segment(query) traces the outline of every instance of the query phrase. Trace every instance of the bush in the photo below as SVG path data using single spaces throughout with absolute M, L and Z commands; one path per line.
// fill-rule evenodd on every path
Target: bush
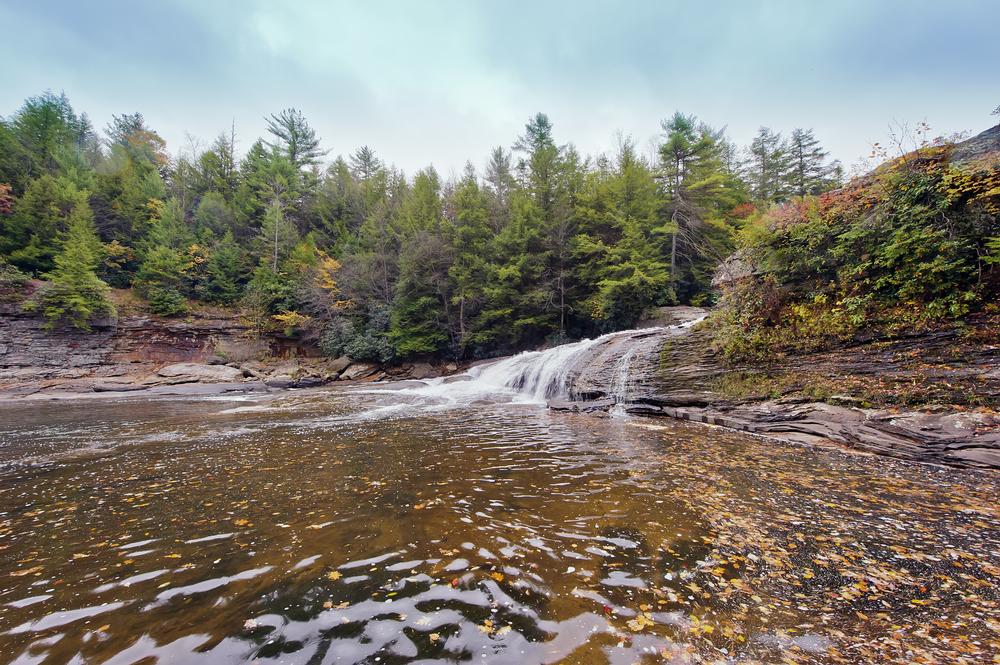
M 334 357 L 346 355 L 356 360 L 386 363 L 395 359 L 394 348 L 387 334 L 389 323 L 388 313 L 379 309 L 372 313 L 367 320 L 361 317 L 350 319 L 346 317 L 336 317 L 326 325 L 320 340 L 320 347 L 325 356 Z
M 0 258 L 0 302 L 15 302 L 21 299 L 23 295 L 23 290 L 29 280 L 27 275 L 1 257 Z
M 863 335 L 869 337 L 923 327 L 964 316 L 998 299 L 1000 265 L 989 264 L 997 249 L 994 238 L 1000 231 L 1000 162 L 949 164 L 947 148 L 933 148 L 896 162 L 868 178 L 844 188 L 815 197 L 806 197 L 775 209 L 750 222 L 740 239 L 740 252 L 756 270 L 725 293 L 723 311 L 718 317 L 717 345 L 732 359 L 758 359 L 779 351 L 807 351 L 837 346 Z

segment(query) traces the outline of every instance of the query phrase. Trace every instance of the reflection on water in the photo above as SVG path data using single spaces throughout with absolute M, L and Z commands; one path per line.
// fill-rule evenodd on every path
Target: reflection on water
M 723 431 L 664 421 L 610 420 L 491 401 L 429 400 L 420 388 L 400 395 L 373 391 L 301 392 L 236 401 L 224 399 L 160 399 L 0 406 L 0 663 L 223 663 L 259 658 L 284 663 L 488 662 L 493 663 L 773 662 L 984 661 L 998 649 L 1000 538 L 996 476 L 928 468 L 771 443 Z

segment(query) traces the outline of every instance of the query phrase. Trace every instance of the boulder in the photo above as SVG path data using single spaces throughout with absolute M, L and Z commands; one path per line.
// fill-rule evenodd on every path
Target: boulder
M 351 365 L 353 361 L 347 356 L 341 356 L 327 363 L 327 368 L 331 374 L 339 375 Z
M 437 374 L 432 366 L 425 362 L 418 362 L 413 365 L 410 375 L 413 379 L 421 380 L 435 376 Z
M 356 380 L 370 376 L 379 370 L 376 365 L 367 363 L 358 363 L 351 365 L 341 373 L 338 380 Z
M 157 376 L 173 379 L 177 382 L 212 382 L 216 383 L 237 382 L 243 380 L 243 372 L 239 369 L 222 365 L 211 365 L 196 363 L 177 363 L 161 367 L 157 372 Z
M 287 374 L 280 374 L 269 377 L 264 380 L 264 384 L 269 387 L 276 388 L 288 388 L 298 386 L 298 380 Z

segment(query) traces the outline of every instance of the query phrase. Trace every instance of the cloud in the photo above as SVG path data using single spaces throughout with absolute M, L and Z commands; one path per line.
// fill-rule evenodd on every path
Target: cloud
M 65 89 L 74 104 L 102 125 L 115 113 L 140 109 L 176 151 L 191 133 L 206 142 L 235 121 L 243 148 L 264 131 L 264 115 L 292 105 L 303 110 L 334 155 L 367 144 L 410 173 L 431 162 L 444 172 L 460 171 L 467 158 L 480 165 L 493 145 L 512 143 L 530 114 L 543 109 L 554 121 L 558 140 L 574 142 L 584 154 L 612 150 L 619 129 L 643 144 L 658 131 L 659 120 L 680 108 L 728 131 L 738 143 L 747 143 L 761 124 L 786 132 L 797 126 L 813 127 L 834 154 L 849 164 L 882 136 L 890 119 L 928 120 L 943 132 L 987 126 L 1000 81 L 991 31 L 1000 18 L 1000 5 L 964 0 L 945 4 L 923 1 L 807 3 L 790 0 L 620 3 L 607 1 L 478 3 L 449 0 L 426 3 L 376 1 L 364 2 L 190 0 L 150 3 L 99 0 L 79 4 L 40 0 L 0 8 L 0 22 L 11 27 L 0 46 L 0 58 L 13 66 L 0 98 L 0 113 L 13 113 L 23 98 L 47 88 Z

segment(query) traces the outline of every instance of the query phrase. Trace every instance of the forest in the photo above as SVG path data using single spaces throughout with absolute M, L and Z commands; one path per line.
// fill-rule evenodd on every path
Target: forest
M 863 186 L 825 194 L 843 185 L 843 170 L 809 129 L 793 128 L 786 136 L 763 126 L 748 147 L 738 147 L 719 129 L 679 111 L 663 120 L 656 150 L 645 157 L 632 139 L 620 135 L 614 155 L 583 156 L 560 136 L 543 112 L 531 117 L 509 147 L 497 146 L 479 167 L 470 160 L 459 178 L 444 179 L 431 167 L 405 175 L 367 146 L 335 158 L 301 112 L 290 107 L 267 118 L 267 133 L 241 153 L 235 127 L 223 132 L 202 152 L 175 155 L 139 112 L 116 115 L 100 134 L 63 94 L 47 92 L 29 99 L 0 125 L 0 299 L 17 299 L 53 323 L 87 330 L 94 321 L 115 316 L 112 289 L 131 289 L 157 316 L 178 317 L 204 305 L 237 308 L 256 331 L 277 331 L 314 342 L 328 355 L 383 362 L 419 357 L 480 358 L 631 327 L 651 308 L 671 304 L 714 305 L 718 295 L 711 282 L 718 266 L 739 249 L 771 276 L 742 289 L 727 311 L 728 349 L 738 355 L 760 341 L 761 329 L 786 327 L 790 316 L 849 334 L 880 301 L 921 302 L 928 317 L 956 317 L 987 303 L 998 254 L 996 165 L 977 167 L 982 176 L 959 177 L 939 150 L 934 168 L 889 171 Z M 898 194 L 882 228 L 843 231 L 843 220 L 857 220 Z M 797 284 L 794 298 L 781 284 Z

